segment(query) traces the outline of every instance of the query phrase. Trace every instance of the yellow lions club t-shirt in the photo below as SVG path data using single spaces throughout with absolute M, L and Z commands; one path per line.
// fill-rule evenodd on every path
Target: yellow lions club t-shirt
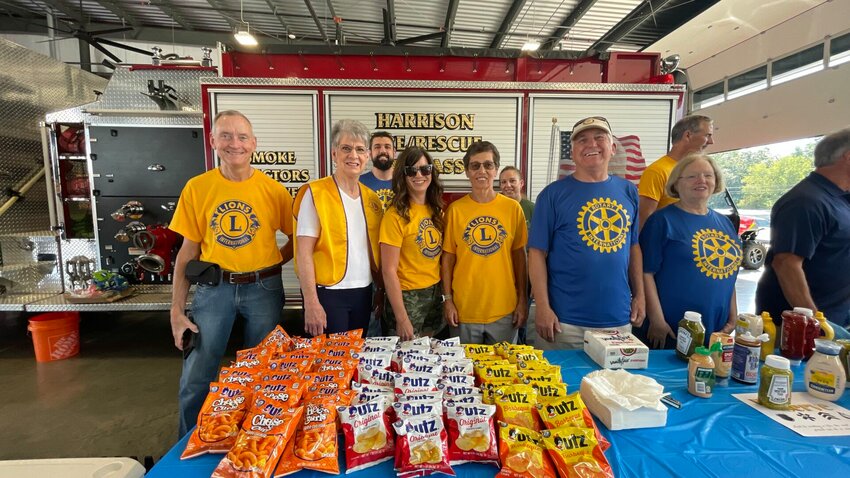
M 453 300 L 458 310 L 459 320 L 464 323 L 491 323 L 513 312 L 517 304 L 517 294 L 511 253 L 515 250 L 524 248 L 527 241 L 527 228 L 522 210 L 518 202 L 499 194 L 495 199 L 485 204 L 477 203 L 468 195 L 449 205 L 446 214 L 446 224 L 443 247 L 445 252 L 456 254 L 457 258 L 453 274 Z
M 247 272 L 262 269 L 279 263 L 282 258 L 276 242 L 276 230 L 290 236 L 293 232 L 292 197 L 283 185 L 255 169 L 249 180 L 238 182 L 229 181 L 217 168 L 189 180 L 183 190 L 169 228 L 188 239 L 201 244 L 200 260 L 216 263 L 223 269 L 238 272 Z
M 661 209 L 670 204 L 677 202 L 679 200 L 668 196 L 665 192 L 665 187 L 671 172 L 677 163 L 673 158 L 665 155 L 647 167 L 641 176 L 638 189 L 639 195 L 658 201 L 657 209 Z
M 413 290 L 427 288 L 440 281 L 440 258 L 442 250 L 442 235 L 432 221 L 432 214 L 429 207 L 425 205 L 411 204 L 409 211 L 409 222 L 403 218 L 395 207 L 390 206 L 385 213 L 381 224 L 380 235 L 380 243 L 400 248 L 400 254 L 398 268 L 398 275 L 402 290 Z

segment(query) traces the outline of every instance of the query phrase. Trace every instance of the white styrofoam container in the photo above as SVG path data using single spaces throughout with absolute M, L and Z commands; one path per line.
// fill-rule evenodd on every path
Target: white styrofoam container
M 613 369 L 617 368 L 630 369 L 642 369 L 648 367 L 649 348 L 633 335 L 629 334 L 624 335 L 613 329 L 607 330 L 586 331 L 584 337 L 584 352 L 603 368 Z
M 580 386 L 580 394 L 583 401 L 592 414 L 601 420 L 609 430 L 616 430 L 642 428 L 662 427 L 666 426 L 667 407 L 662 404 L 663 410 L 656 410 L 645 407 L 630 411 L 618 406 L 610 407 L 600 401 L 591 385 L 583 379 Z
M 17 460 L 0 461 L 0 478 L 143 478 L 146 469 L 137 461 L 129 458 L 63 458 L 61 459 Z

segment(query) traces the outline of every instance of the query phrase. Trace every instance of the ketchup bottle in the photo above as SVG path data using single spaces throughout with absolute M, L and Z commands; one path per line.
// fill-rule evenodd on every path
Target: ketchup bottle
M 804 353 L 805 359 L 807 360 L 815 353 L 815 339 L 819 337 L 821 332 L 820 322 L 814 318 L 811 310 L 803 308 L 794 308 L 795 312 L 799 309 L 805 315 L 807 320 L 806 329 L 806 339 Z
M 808 318 L 796 308 L 792 311 L 783 311 L 782 316 L 783 320 L 782 325 L 782 330 L 780 342 L 780 352 L 782 356 L 790 360 L 794 364 L 799 364 L 802 359 L 806 356 L 805 351 L 807 339 L 807 330 Z

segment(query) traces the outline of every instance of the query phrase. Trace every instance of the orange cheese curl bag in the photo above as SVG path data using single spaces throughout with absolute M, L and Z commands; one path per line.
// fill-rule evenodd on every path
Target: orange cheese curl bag
M 579 392 L 576 392 L 564 398 L 552 398 L 546 397 L 538 401 L 536 406 L 538 415 L 546 428 L 551 429 L 559 428 L 564 426 L 583 427 L 589 428 L 593 430 L 598 444 L 604 453 L 611 445 L 599 431 L 589 411 L 584 404 Z
M 495 405 L 452 403 L 446 407 L 449 444 L 449 454 L 450 464 L 454 465 L 471 462 L 499 465 L 499 457 L 494 426 Z
M 234 383 L 242 385 L 251 386 L 260 380 L 261 372 L 252 370 L 240 369 L 236 369 L 229 367 L 222 367 L 218 376 L 217 382 L 226 383 Z
M 558 472 L 562 478 L 614 478 L 614 474 L 597 441 L 592 429 L 576 427 L 562 427 L 551 430 L 542 431 L 543 443 Z
M 426 414 L 420 416 L 401 419 L 392 424 L 398 437 L 397 444 L 397 474 L 408 476 L 412 473 L 423 472 L 423 476 L 434 473 L 442 473 L 452 476 L 456 475 L 449 462 L 448 447 L 448 438 L 441 415 Z
M 499 422 L 499 450 L 502 467 L 496 478 L 557 478 L 556 472 L 544 449 L 541 434 L 527 428 Z
M 236 360 L 231 363 L 231 368 L 242 369 L 261 370 L 266 367 L 268 363 L 272 358 L 273 352 L 271 349 L 259 347 L 254 347 L 254 348 L 239 350 L 236 353 Z
M 282 381 L 265 381 L 259 384 L 254 385 L 255 392 L 260 392 L 273 399 L 286 403 L 286 407 L 293 407 L 298 405 L 307 387 L 304 383 L 291 380 L 286 380 Z
M 372 401 L 357 405 L 337 408 L 345 439 L 346 474 L 373 466 L 393 458 L 395 447 L 390 420 L 390 406 L 387 397 L 380 397 Z
M 197 426 L 192 432 L 181 458 L 185 459 L 209 453 L 226 453 L 235 442 L 243 419 L 248 409 L 252 393 L 249 387 L 240 385 L 236 383 L 225 383 L 213 382 L 199 414 Z
M 275 355 L 281 352 L 285 352 L 289 350 L 292 344 L 292 340 L 281 325 L 277 325 L 260 343 L 258 347 L 271 349 L 274 355 Z
M 336 429 L 337 406 L 339 402 L 334 398 L 323 398 L 325 399 L 310 402 L 306 404 L 302 420 L 296 430 L 294 438 L 287 445 L 274 473 L 274 477 L 281 477 L 305 469 L 315 470 L 332 474 L 339 474 L 338 451 L 338 439 Z
M 538 432 L 541 428 L 540 422 L 535 409 L 535 404 L 537 401 L 537 393 L 530 385 L 516 384 L 499 387 L 494 391 L 494 403 L 496 406 L 498 420 L 506 423 L 521 426 Z
M 254 401 L 253 407 L 247 416 L 234 445 L 212 473 L 211 478 L 270 478 L 281 454 L 287 443 L 291 439 L 305 407 L 286 408 L 284 403 L 267 397 L 260 393 Z

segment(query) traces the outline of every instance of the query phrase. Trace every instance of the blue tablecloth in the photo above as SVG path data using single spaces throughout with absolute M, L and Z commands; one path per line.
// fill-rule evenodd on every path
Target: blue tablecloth
M 770 478 L 811 476 L 825 478 L 850 476 L 850 436 L 815 438 L 806 438 L 777 423 L 736 399 L 731 394 L 757 392 L 757 386 L 749 386 L 730 380 L 728 384 L 716 387 L 712 399 L 703 399 L 688 395 L 686 363 L 678 359 L 672 351 L 651 351 L 649 369 L 633 371 L 654 378 L 682 404 L 682 409 L 669 408 L 666 428 L 609 431 L 600 422 L 599 427 L 613 446 L 605 453 L 617 477 L 723 477 Z M 155 478 L 168 477 L 209 477 L 223 455 L 206 455 L 188 460 L 179 460 L 188 437 L 183 438 L 155 466 L 146 476 Z M 581 378 L 599 367 L 581 351 L 554 351 L 545 353 L 545 357 L 553 364 L 561 365 L 563 377 L 571 392 L 578 390 Z M 497 474 L 494 466 L 466 464 L 454 467 L 459 478 L 488 478 Z M 390 461 L 349 475 L 353 477 L 390 477 L 395 475 Z M 794 391 L 804 391 L 802 380 L 804 369 L 803 365 L 792 368 L 795 376 Z M 327 474 L 303 470 L 293 476 L 299 478 L 324 478 Z M 850 408 L 850 392 L 837 402 L 846 408 Z

